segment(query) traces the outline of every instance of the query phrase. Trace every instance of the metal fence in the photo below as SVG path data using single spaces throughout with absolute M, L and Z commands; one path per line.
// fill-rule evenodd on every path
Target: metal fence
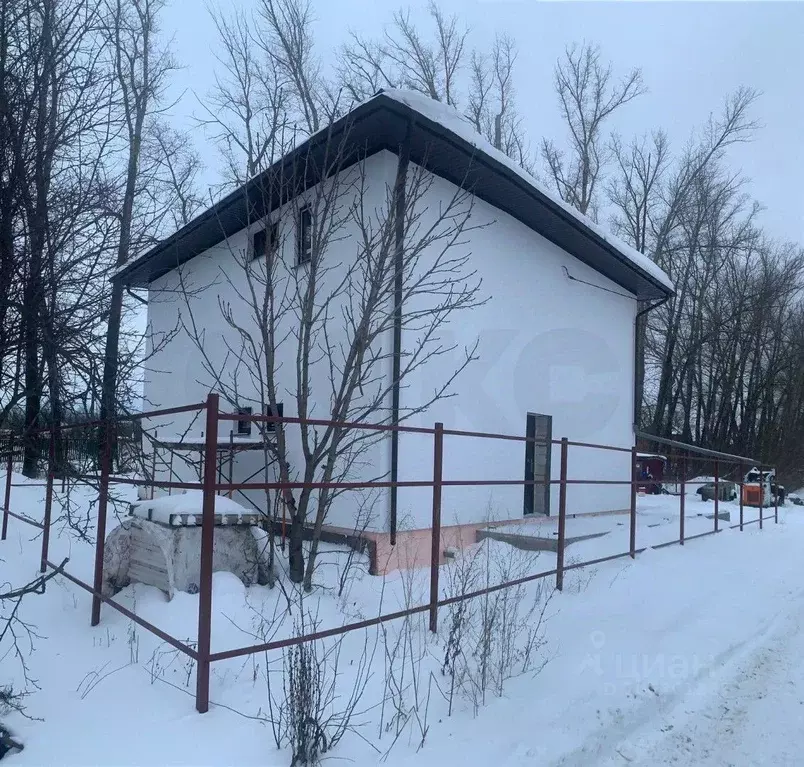
M 53 445 L 56 474 L 60 477 L 84 474 L 88 468 L 98 471 L 101 449 L 101 432 L 99 426 L 94 424 L 89 427 L 81 424 L 73 425 L 62 425 Z M 22 463 L 27 449 L 34 457 L 37 465 L 48 470 L 52 462 L 49 457 L 50 443 L 49 429 L 39 429 L 32 433 L 0 433 L 0 450 L 4 458 L 10 451 L 14 463 Z M 141 438 L 133 436 L 116 434 L 115 439 L 115 463 L 117 472 L 130 471 L 135 464 L 135 457 L 141 445 Z
M 657 486 L 670 479 L 646 480 L 637 476 L 638 452 L 636 446 L 628 448 L 574 441 L 565 438 L 549 440 L 523 436 L 449 429 L 439 422 L 432 427 L 357 423 L 221 412 L 218 394 L 210 394 L 205 402 L 122 417 L 101 431 L 104 437 L 99 474 L 79 478 L 98 484 L 98 501 L 93 584 L 89 584 L 62 570 L 63 576 L 92 595 L 91 626 L 99 625 L 102 604 L 107 604 L 196 662 L 196 710 L 202 713 L 209 709 L 210 665 L 215 662 L 288 647 L 363 629 L 427 611 L 430 631 L 437 632 L 439 608 L 508 588 L 547 578 L 555 578 L 555 588 L 561 590 L 568 571 L 626 557 L 633 558 L 648 547 L 637 548 L 637 499 L 639 486 Z M 430 597 L 427 603 L 368 619 L 307 634 L 219 652 L 211 651 L 213 553 L 216 496 L 234 490 L 368 489 L 393 487 L 430 488 L 432 495 L 430 577 Z M 109 487 L 114 483 L 134 485 L 154 485 L 163 489 L 199 489 L 203 492 L 197 646 L 193 648 L 150 623 L 102 592 Z M 217 463 L 219 422 L 246 420 L 257 423 L 296 424 L 381 432 L 403 432 L 431 436 L 433 449 L 432 479 L 367 482 L 258 482 L 236 483 L 220 481 Z M 556 567 L 467 593 L 438 599 L 442 532 L 442 492 L 445 487 L 478 486 L 524 486 L 530 484 L 559 486 Z M 110 467 L 114 429 L 120 423 L 177 414 L 205 411 L 202 482 L 144 480 L 113 475 Z M 650 547 L 662 548 L 720 532 L 719 485 L 722 467 L 771 469 L 749 458 L 721 453 L 647 435 L 637 436 L 662 445 L 677 473 L 674 478 L 680 490 L 678 538 Z M 627 551 L 566 565 L 567 488 L 572 485 L 617 485 L 630 487 L 629 544 Z M 500 440 L 558 446 L 560 453 L 559 479 L 445 479 L 443 475 L 445 435 L 484 440 Z M 48 431 L 48 466 L 44 515 L 41 522 L 11 511 L 12 470 L 18 454 L 16 438 L 10 435 L 0 457 L 6 468 L 1 539 L 7 538 L 9 517 L 42 530 L 40 571 L 60 569 L 48 559 L 53 496 L 55 441 L 53 430 Z M 685 499 L 686 467 L 692 457 L 698 465 L 706 461 L 713 463 L 715 492 L 712 530 L 690 536 L 685 535 Z M 613 451 L 630 455 L 631 476 L 626 479 L 587 479 L 570 476 L 570 449 Z M 751 523 L 778 522 L 778 495 L 770 515 L 760 503 L 758 519 L 745 521 L 741 471 L 739 521 L 729 527 L 743 529 Z M 89 424 L 63 425 L 63 430 L 86 428 Z

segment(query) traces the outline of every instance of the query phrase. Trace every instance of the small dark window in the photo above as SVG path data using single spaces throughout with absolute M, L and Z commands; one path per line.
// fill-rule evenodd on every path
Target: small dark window
M 269 224 L 264 228 L 254 233 L 252 237 L 252 257 L 254 259 L 266 256 L 268 252 L 268 246 L 272 251 L 276 249 L 278 241 L 278 223 L 274 222 Z
M 309 262 L 312 257 L 312 214 L 309 206 L 305 206 L 299 210 L 298 216 L 297 237 L 297 264 L 301 264 Z
M 252 259 L 260 258 L 266 254 L 267 233 L 265 229 L 261 229 L 253 234 L 252 241 Z
M 264 415 L 268 416 L 272 416 L 283 417 L 283 403 L 279 401 L 276 405 L 276 411 L 272 413 L 270 404 L 266 404 L 264 407 Z M 266 430 L 271 431 L 275 430 L 276 426 L 276 422 L 266 422 L 265 425 Z
M 238 420 L 237 425 L 237 435 L 246 436 L 251 434 L 251 428 L 252 422 L 249 420 Z M 252 415 L 252 407 L 248 406 L 244 407 L 238 407 L 238 415 L 248 416 Z

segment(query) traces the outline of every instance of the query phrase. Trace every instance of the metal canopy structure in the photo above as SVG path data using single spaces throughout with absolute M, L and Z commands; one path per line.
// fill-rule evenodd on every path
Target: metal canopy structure
M 746 465 L 753 464 L 761 465 L 762 461 L 746 456 L 741 456 L 699 447 L 686 443 L 653 435 L 646 432 L 639 431 L 635 431 L 635 436 L 639 439 L 676 448 L 680 450 L 695 454 L 728 462 Z

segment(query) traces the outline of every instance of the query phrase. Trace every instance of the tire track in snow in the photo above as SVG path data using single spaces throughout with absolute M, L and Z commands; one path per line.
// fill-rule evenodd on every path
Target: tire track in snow
M 631 710 L 615 709 L 601 715 L 601 730 L 555 763 L 556 767 L 586 767 L 591 764 L 607 767 L 627 765 L 695 765 L 804 764 L 804 734 L 795 761 L 749 761 L 738 747 L 731 762 L 724 755 L 739 736 L 749 702 L 765 696 L 771 679 L 787 670 L 795 657 L 804 658 L 804 590 L 790 595 L 790 607 L 763 624 L 757 632 L 721 653 L 692 680 L 693 687 L 684 686 L 674 693 L 658 695 L 646 681 L 644 694 Z M 804 716 L 804 705 L 797 702 L 793 715 L 798 723 Z M 804 671 L 798 688 L 804 698 Z
M 799 596 L 794 603 L 794 608 L 769 634 L 750 657 L 736 662 L 729 679 L 718 688 L 712 689 L 704 706 L 679 712 L 661 728 L 662 736 L 646 749 L 637 742 L 625 743 L 619 750 L 619 763 L 645 766 L 676 765 L 698 765 L 710 767 L 737 767 L 743 765 L 800 765 L 804 759 L 804 738 L 799 724 L 804 716 L 804 673 L 801 660 L 804 655 L 804 600 Z

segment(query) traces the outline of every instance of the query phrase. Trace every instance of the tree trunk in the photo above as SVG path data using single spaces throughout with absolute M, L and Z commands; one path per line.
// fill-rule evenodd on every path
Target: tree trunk
M 24 442 L 23 475 L 32 479 L 37 476 L 37 466 L 41 453 L 39 447 L 41 443 L 40 435 L 30 434 L 39 427 L 43 383 L 40 357 L 42 321 L 43 313 L 40 309 L 43 301 L 42 268 L 45 240 L 45 222 L 41 214 L 42 208 L 38 206 L 29 212 L 30 248 L 28 268 L 23 297 L 24 351 L 25 435 Z M 36 179 L 42 184 L 41 178 Z
M 114 418 L 117 413 L 117 380 L 119 364 L 119 338 L 121 325 L 123 301 L 123 285 L 120 279 L 115 277 L 112 281 L 112 290 L 105 346 L 100 409 L 101 430 L 100 451 L 107 444 L 111 444 L 113 462 L 116 451 L 116 437 L 113 429 L 112 440 L 107 443 L 105 431 L 108 427 L 107 419 Z M 144 110 L 138 118 L 130 145 L 125 194 L 121 213 L 120 236 L 116 263 L 118 268 L 124 265 L 128 260 L 131 244 L 131 230 L 138 173 L 142 126 L 144 118 Z
M 323 524 L 331 502 L 331 490 L 322 489 L 319 495 L 317 512 L 313 530 L 311 543 L 304 575 L 303 588 L 308 592 L 312 590 L 312 578 L 313 578 Z M 334 466 L 334 456 L 331 456 L 322 478 L 323 482 L 332 482 L 332 470 Z
M 36 477 L 36 466 L 39 456 L 40 436 L 27 434 L 37 428 L 41 409 L 42 371 L 39 358 L 44 298 L 43 269 L 47 243 L 49 194 L 54 146 L 55 123 L 58 113 L 56 100 L 57 86 L 55 71 L 56 64 L 53 48 L 52 29 L 54 5 L 52 0 L 42 4 L 42 24 L 41 31 L 42 49 L 36 108 L 36 119 L 33 129 L 32 194 L 26 195 L 26 208 L 29 243 L 29 261 L 24 297 L 25 430 L 27 435 L 24 444 L 23 474 L 28 477 Z
M 142 49 L 138 71 L 128 70 L 122 65 L 120 31 L 123 20 L 118 2 L 118 15 L 115 19 L 116 28 L 117 64 L 116 74 L 122 89 L 128 127 L 128 153 L 125 186 L 120 217 L 120 230 L 117 251 L 116 265 L 118 269 L 128 261 L 132 242 L 132 228 L 144 123 L 154 92 L 150 90 L 152 77 L 159 75 L 152 70 L 150 62 L 151 48 L 150 38 L 152 19 L 149 11 L 146 19 L 141 18 L 140 42 Z M 116 276 L 112 281 L 112 290 L 105 344 L 100 413 L 101 427 L 99 450 L 103 450 L 105 445 L 111 444 L 113 462 L 116 452 L 116 429 L 112 429 L 112 434 L 107 436 L 107 430 L 111 427 L 107 421 L 118 414 L 117 391 L 119 363 L 119 340 L 123 303 L 123 285 Z
M 22 474 L 29 478 L 35 478 L 37 474 L 37 465 L 39 457 L 38 442 L 38 435 L 31 434 L 38 426 L 41 407 L 41 381 L 38 350 L 39 351 L 36 313 L 27 307 L 25 319 L 24 344 L 25 414 L 24 425 L 25 435 Z M 29 288 L 26 292 L 26 298 L 36 293 Z
M 103 451 L 105 445 L 109 444 L 106 439 L 107 419 L 114 417 L 117 410 L 116 398 L 119 357 L 119 336 L 121 324 L 123 296 L 123 286 L 119 279 L 113 279 L 112 292 L 105 346 L 101 398 L 100 416 L 101 424 L 99 446 L 99 451 Z M 113 438 L 111 443 L 112 461 L 116 452 L 116 443 Z M 99 454 L 99 464 L 104 457 Z
M 289 575 L 291 582 L 296 583 L 303 583 L 305 571 L 303 545 L 303 533 L 304 521 L 297 516 L 299 515 L 294 515 L 291 520 L 291 524 L 288 539 Z
M 55 340 L 52 335 L 51 327 L 46 344 L 46 348 L 48 376 L 48 395 L 50 407 L 50 423 L 53 433 L 55 450 L 52 470 L 56 478 L 63 478 L 66 474 L 66 465 L 62 435 L 61 424 L 63 413 Z

